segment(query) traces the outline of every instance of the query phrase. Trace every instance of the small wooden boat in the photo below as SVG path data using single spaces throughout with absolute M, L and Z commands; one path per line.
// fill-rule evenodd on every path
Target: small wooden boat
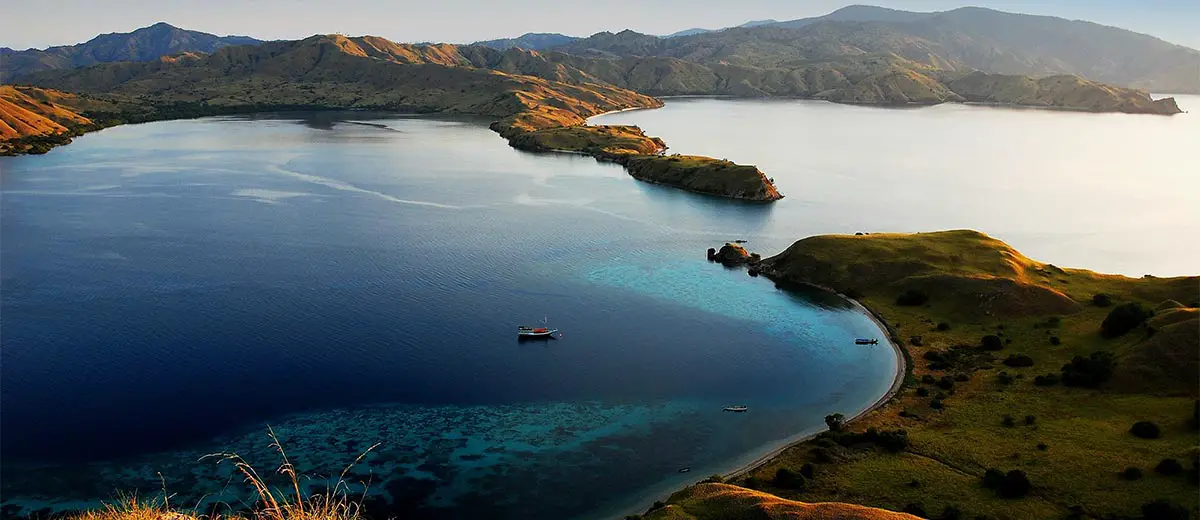
M 552 329 L 545 325 L 547 319 L 543 319 L 544 326 L 540 327 L 523 326 L 518 326 L 518 339 L 552 338 L 556 337 L 558 334 L 558 329 Z
M 873 339 L 859 338 L 855 340 L 855 344 L 864 345 L 873 345 L 878 343 L 878 339 Z
M 723 411 L 734 412 L 744 412 L 748 411 L 748 406 L 744 405 L 734 405 L 723 408 Z

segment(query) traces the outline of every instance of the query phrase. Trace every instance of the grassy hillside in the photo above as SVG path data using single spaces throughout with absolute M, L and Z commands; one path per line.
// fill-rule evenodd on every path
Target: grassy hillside
M 668 504 L 653 510 L 644 516 L 648 520 L 743 520 L 748 519 L 771 520 L 824 520 L 828 519 L 849 520 L 918 520 L 913 515 L 842 503 L 806 503 L 784 499 L 764 493 L 735 486 L 718 483 L 707 483 L 694 486 L 677 493 L 670 498 Z
M 117 110 L 121 107 L 119 103 L 86 97 L 50 89 L 22 86 L 0 85 L 0 155 L 10 155 L 18 153 L 44 153 L 56 145 L 69 143 L 72 137 L 104 126 L 105 121 L 94 121 L 84 115 L 87 111 Z
M 1162 498 L 1196 515 L 1200 508 L 1196 492 L 1198 432 L 1194 413 L 1200 386 L 1197 302 L 1200 298 L 1200 277 L 1134 278 L 1059 267 L 1033 260 L 1000 241 L 972 230 L 931 233 L 812 237 L 797 242 L 784 252 L 763 261 L 759 271 L 782 283 L 812 283 L 851 295 L 884 318 L 895 340 L 904 344 L 914 362 L 906 387 L 891 403 L 844 429 L 796 446 L 738 480 L 740 485 L 807 502 L 838 501 L 912 512 L 932 518 L 957 510 L 960 518 L 1027 519 L 1138 517 L 1143 505 Z M 1156 315 L 1115 335 L 1110 315 L 1137 306 Z M 1152 421 L 1160 432 L 1157 438 L 1142 438 L 1130 432 L 1135 422 Z M 1166 458 L 1178 463 L 1180 471 L 1172 471 Z

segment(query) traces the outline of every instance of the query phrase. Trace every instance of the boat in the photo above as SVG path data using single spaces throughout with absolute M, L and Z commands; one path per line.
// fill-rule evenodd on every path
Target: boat
M 678 470 L 679 473 L 687 473 L 691 471 L 691 468 L 689 467 L 683 467 Z
M 873 345 L 878 343 L 878 339 L 857 338 L 855 341 L 856 344 L 863 345 Z
M 731 405 L 733 406 L 728 406 L 723 409 L 723 411 L 734 412 L 744 412 L 748 411 L 748 406 L 744 405 Z
M 544 317 L 543 322 L 543 326 L 539 327 L 523 326 L 525 325 L 518 326 L 518 339 L 538 339 L 543 338 L 548 339 L 560 336 L 558 329 L 553 329 L 546 326 L 546 320 Z

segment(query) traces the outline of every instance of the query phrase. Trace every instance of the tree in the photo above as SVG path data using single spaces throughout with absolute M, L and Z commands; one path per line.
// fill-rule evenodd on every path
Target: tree
M 830 430 L 835 432 L 839 432 L 843 430 L 845 426 L 845 418 L 843 414 L 839 413 L 834 413 L 825 417 L 825 422 Z
M 1153 311 L 1147 307 L 1137 302 L 1131 302 L 1115 306 L 1101 324 L 1101 335 L 1106 338 L 1113 338 L 1121 336 L 1144 322 L 1153 316 Z
M 1108 307 L 1112 305 L 1112 303 L 1110 295 L 1103 293 L 1098 293 L 1093 296 L 1092 301 L 1095 306 L 1100 307 Z
M 1020 470 L 1011 470 L 1005 475 L 1005 479 L 999 490 L 999 496 L 1003 498 L 1021 498 L 1028 494 L 1032 487 L 1031 483 L 1024 472 Z

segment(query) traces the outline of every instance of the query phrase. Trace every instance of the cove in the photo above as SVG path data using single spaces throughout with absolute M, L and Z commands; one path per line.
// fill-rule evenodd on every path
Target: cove
M 828 294 L 779 292 L 771 283 L 705 261 L 706 248 L 740 237 L 765 254 L 780 250 L 775 208 L 710 198 L 637 182 L 616 166 L 573 155 L 533 155 L 512 150 L 479 120 L 327 112 L 214 118 L 117 127 L 84 136 L 44 157 L 3 158 L 0 303 L 3 504 L 7 515 L 94 505 L 121 490 L 151 497 L 165 486 L 176 503 L 238 503 L 247 491 L 230 467 L 203 456 L 234 451 L 265 471 L 279 463 L 265 434 L 269 423 L 312 489 L 322 488 L 370 445 L 380 444 L 350 471 L 350 482 L 368 482 L 367 510 L 375 515 L 427 518 L 601 517 L 663 491 L 736 467 L 803 433 L 820 428 L 827 412 L 855 413 L 886 393 L 898 365 L 889 346 L 854 346 L 853 337 L 883 335 L 869 317 Z M 565 335 L 555 342 L 517 344 L 512 328 L 546 318 Z M 720 412 L 732 402 L 752 406 L 746 415 Z

